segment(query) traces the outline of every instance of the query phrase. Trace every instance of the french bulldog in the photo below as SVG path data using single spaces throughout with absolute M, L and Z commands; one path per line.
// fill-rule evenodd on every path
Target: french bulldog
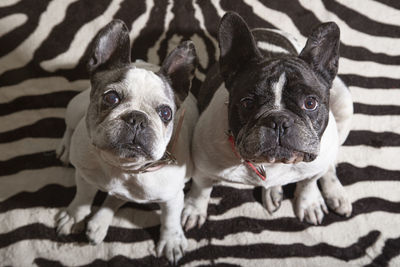
M 349 216 L 353 208 L 336 174 L 335 165 L 339 147 L 345 140 L 349 132 L 353 110 L 351 95 L 345 84 L 336 76 L 338 69 L 340 33 L 338 26 L 332 22 L 324 23 L 313 29 L 303 49 L 290 35 L 277 30 L 259 28 L 251 31 L 244 20 L 237 13 L 227 12 L 221 20 L 218 31 L 220 54 L 219 63 L 210 70 L 200 90 L 198 101 L 201 114 L 195 129 L 192 144 L 192 156 L 195 167 L 191 189 L 185 198 L 185 204 L 182 216 L 182 225 L 187 229 L 202 225 L 206 221 L 208 203 L 213 185 L 220 180 L 262 187 L 262 201 L 269 213 L 275 212 L 280 206 L 283 197 L 282 185 L 297 182 L 295 193 L 294 208 L 297 217 L 312 224 L 319 224 L 328 211 L 327 206 L 339 214 Z M 318 178 L 322 189 L 322 196 L 317 184 Z
M 193 167 L 190 155 L 190 144 L 194 127 L 198 117 L 197 101 L 189 90 L 197 62 L 195 47 L 191 41 L 183 42 L 169 54 L 160 67 L 148 63 L 140 62 L 131 63 L 129 32 L 125 24 L 119 20 L 114 20 L 100 30 L 93 40 L 87 65 L 90 75 L 91 88 L 75 96 L 68 105 L 66 115 L 66 130 L 62 141 L 56 152 L 62 162 L 71 164 L 76 168 L 75 177 L 77 189 L 75 197 L 65 211 L 59 213 L 56 219 L 58 233 L 63 235 L 83 230 L 82 223 L 87 215 L 91 214 L 91 204 L 98 190 L 106 192 L 107 196 L 99 210 L 91 217 L 86 226 L 86 235 L 91 244 L 98 244 L 104 239 L 115 212 L 127 201 L 133 201 L 139 203 L 159 203 L 161 210 L 161 225 L 160 238 L 156 249 L 158 256 L 163 254 L 172 262 L 177 262 L 182 256 L 187 244 L 180 222 L 184 199 L 183 189 L 185 182 L 191 175 Z

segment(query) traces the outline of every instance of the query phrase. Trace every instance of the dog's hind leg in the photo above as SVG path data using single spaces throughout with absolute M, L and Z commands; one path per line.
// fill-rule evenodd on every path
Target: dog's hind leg
M 353 103 L 351 94 L 349 89 L 339 77 L 337 77 L 333 80 L 332 87 L 330 93 L 330 109 L 334 116 L 337 126 L 339 138 L 339 144 L 343 144 L 347 137 L 350 131 L 353 114 Z
M 56 150 L 56 157 L 65 165 L 69 165 L 69 154 L 71 139 L 74 130 L 80 121 L 84 116 L 88 107 L 90 99 L 90 90 L 88 89 L 77 95 L 68 103 L 65 116 L 66 128 L 62 139 Z
M 64 165 L 68 165 L 69 163 L 69 151 L 71 139 L 72 135 L 74 130 L 66 126 L 66 129 L 64 133 L 63 137 L 56 150 L 56 156 Z

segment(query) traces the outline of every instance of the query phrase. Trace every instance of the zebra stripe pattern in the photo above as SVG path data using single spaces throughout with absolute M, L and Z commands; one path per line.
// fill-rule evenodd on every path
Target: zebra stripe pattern
M 252 28 L 266 27 L 279 29 L 292 33 L 303 45 L 312 28 L 320 22 L 335 21 L 341 28 L 341 54 L 339 75 L 348 85 L 353 96 L 355 113 L 350 134 L 341 150 L 338 165 L 338 175 L 353 203 L 353 213 L 349 219 L 330 213 L 325 217 L 322 225 L 314 226 L 299 222 L 293 213 L 292 202 L 294 185 L 285 186 L 285 198 L 280 209 L 272 216 L 261 205 L 261 189 L 240 185 L 222 184 L 214 188 L 208 212 L 210 218 L 201 229 L 193 229 L 186 233 L 189 244 L 188 251 L 179 263 L 183 266 L 206 266 L 210 265 L 233 266 L 400 266 L 400 166 L 398 158 L 400 154 L 400 3 L 395 0 L 366 0 L 362 1 L 328 0 L 309 1 L 305 0 L 204 0 L 188 1 L 146 0 L 140 1 L 118 0 L 35 0 L 1 0 L 0 6 L 0 263 L 7 266 L 61 266 L 124 265 L 145 266 L 169 265 L 165 258 L 156 258 L 154 249 L 159 233 L 159 209 L 157 205 L 142 205 L 130 203 L 121 208 L 114 219 L 104 242 L 96 246 L 89 245 L 83 233 L 72 234 L 63 238 L 56 236 L 54 216 L 71 201 L 75 192 L 73 168 L 66 168 L 56 159 L 54 151 L 65 129 L 64 117 L 66 104 L 74 95 L 90 86 L 85 68 L 85 56 L 89 42 L 100 29 L 112 19 L 121 19 L 129 26 L 132 45 L 132 58 L 159 64 L 172 49 L 184 39 L 193 39 L 200 58 L 193 86 L 195 94 L 209 67 L 215 62 L 219 52 L 216 40 L 218 21 L 228 9 L 238 12 Z M 99 206 L 105 197 L 105 193 L 98 193 L 93 206 Z

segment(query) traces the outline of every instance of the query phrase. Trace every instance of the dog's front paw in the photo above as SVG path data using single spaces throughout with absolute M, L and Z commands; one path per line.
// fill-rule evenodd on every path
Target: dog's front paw
M 178 261 L 182 258 L 187 247 L 187 240 L 182 230 L 178 230 L 172 231 L 169 230 L 161 232 L 160 241 L 158 242 L 156 250 L 159 257 L 163 255 L 167 257 L 168 261 L 176 265 Z
M 189 198 L 190 199 L 185 200 L 185 202 L 181 217 L 181 223 L 183 228 L 184 226 L 185 231 L 187 231 L 195 227 L 196 225 L 199 229 L 205 222 L 207 217 L 207 207 L 208 203 L 207 202 L 205 206 L 204 203 L 198 203 L 198 201 L 193 201 Z
M 331 209 L 338 214 L 343 216 L 348 217 L 351 215 L 352 211 L 352 206 L 351 202 L 347 196 L 343 187 L 337 187 L 329 189 L 323 192 L 326 203 L 330 209 Z
M 314 192 L 311 194 L 301 194 L 295 198 L 295 212 L 297 216 L 302 222 L 304 218 L 308 223 L 316 225 L 321 224 L 325 213 L 327 214 L 328 210 L 325 204 L 325 202 L 321 194 L 317 188 L 318 191 Z
M 86 234 L 88 240 L 92 245 L 96 245 L 102 242 L 106 236 L 108 231 L 109 225 L 110 224 L 106 222 L 102 222 L 101 220 L 94 219 L 92 219 L 87 223 Z
M 56 220 L 57 230 L 56 230 L 58 235 L 67 235 L 71 233 L 78 233 L 84 230 L 84 222 L 82 221 L 78 221 L 75 217 L 70 215 L 70 214 L 67 210 L 63 210 L 57 215 Z
M 283 199 L 283 191 L 281 186 L 274 186 L 276 187 L 267 188 L 269 189 L 262 188 L 262 198 L 263 204 L 264 206 L 271 215 L 279 209 L 282 201 Z

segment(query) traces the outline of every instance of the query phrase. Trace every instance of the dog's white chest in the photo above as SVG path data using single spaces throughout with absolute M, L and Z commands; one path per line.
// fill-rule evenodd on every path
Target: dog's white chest
M 109 165 L 98 158 L 90 162 L 86 161 L 90 168 L 80 168 L 80 173 L 86 181 L 96 187 L 100 190 L 119 198 L 128 201 L 132 201 L 140 203 L 157 202 L 163 202 L 175 197 L 178 192 L 184 188 L 184 179 L 186 171 L 186 165 L 168 165 L 156 171 L 141 173 L 134 173 L 122 170 Z
M 91 182 L 95 182 L 98 187 L 109 194 L 128 201 L 134 201 L 139 203 L 152 202 L 161 202 L 174 197 L 180 189 L 181 191 L 183 187 L 183 180 L 172 177 L 174 176 L 169 176 L 171 172 L 175 172 L 177 177 L 183 177 L 185 170 L 178 167 L 168 167 L 158 171 L 138 174 L 134 174 L 121 172 L 118 176 L 113 176 L 110 180 L 109 178 L 102 181 L 97 180 Z
M 109 181 L 109 183 L 102 185 L 103 184 L 99 184 L 97 185 L 103 188 L 100 188 L 104 191 L 108 192 L 109 195 L 115 196 L 122 199 L 129 201 L 140 198 L 139 195 L 136 196 L 132 194 L 131 190 L 125 185 L 126 180 L 124 179 L 114 178 Z M 126 178 L 129 179 L 129 177 Z
M 275 163 L 277 164 L 265 164 L 265 181 L 258 176 L 254 170 L 244 163 L 218 172 L 218 176 L 224 180 L 227 181 L 252 185 L 257 186 L 262 186 L 267 188 L 279 185 L 283 185 L 296 182 L 307 178 L 311 178 L 325 172 L 329 164 L 323 164 L 319 163 L 300 163 L 295 165 L 291 164 Z

